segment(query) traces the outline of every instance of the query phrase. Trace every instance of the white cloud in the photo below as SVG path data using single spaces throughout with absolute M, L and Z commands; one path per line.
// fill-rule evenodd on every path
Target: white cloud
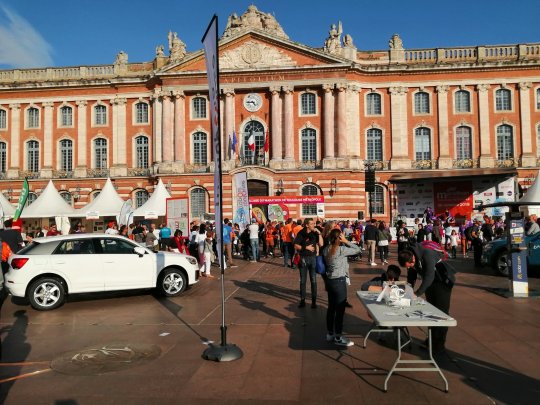
M 53 66 L 53 60 L 51 56 L 52 48 L 50 44 L 34 29 L 28 21 L 13 11 L 0 4 L 0 65 L 6 65 L 12 68 L 39 67 Z

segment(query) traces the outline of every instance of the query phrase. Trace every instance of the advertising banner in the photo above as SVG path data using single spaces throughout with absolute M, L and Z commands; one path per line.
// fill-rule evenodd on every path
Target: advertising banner
M 285 204 L 300 203 L 311 204 L 320 203 L 324 203 L 324 196 L 320 195 L 315 196 L 257 196 L 249 197 L 249 203 L 262 205 L 267 204 L 276 204 L 281 203 Z
M 250 209 L 248 192 L 247 177 L 246 172 L 241 172 L 234 175 L 232 199 L 233 205 L 233 223 L 238 223 L 242 232 L 249 224 L 250 218 Z
M 465 216 L 469 217 L 473 210 L 472 181 L 459 181 L 455 182 L 434 183 L 434 209 L 436 215 L 444 214 L 448 210 L 453 217 L 460 216 Z
M 270 221 L 285 222 L 289 217 L 289 209 L 287 205 L 283 204 L 269 204 L 268 206 L 269 218 Z
M 189 236 L 190 231 L 189 226 L 189 221 L 188 198 L 166 198 L 166 223 L 173 233 L 177 229 L 181 230 L 183 236 Z
M 422 217 L 427 207 L 434 208 L 433 193 L 433 183 L 429 182 L 419 182 L 417 183 L 410 183 L 400 184 L 396 187 L 398 203 L 398 211 L 400 215 L 410 218 L 417 217 Z

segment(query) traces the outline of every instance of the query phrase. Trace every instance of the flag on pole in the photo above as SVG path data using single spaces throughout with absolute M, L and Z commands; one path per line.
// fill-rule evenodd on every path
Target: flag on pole
M 238 142 L 238 140 L 235 132 L 233 129 L 232 137 L 231 148 L 232 154 L 236 154 L 236 149 Z
M 255 138 L 253 134 L 253 133 L 249 136 L 248 141 L 248 146 L 250 150 L 254 152 L 255 150 Z
M 27 200 L 29 192 L 29 187 L 28 183 L 27 178 L 25 178 L 22 189 L 17 206 L 13 219 L 15 222 L 19 218 L 23 210 Z

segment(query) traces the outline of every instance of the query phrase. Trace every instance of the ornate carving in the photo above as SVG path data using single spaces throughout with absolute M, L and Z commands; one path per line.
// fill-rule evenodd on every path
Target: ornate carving
M 348 85 L 348 90 L 355 94 L 358 94 L 360 92 L 360 88 L 359 86 L 355 84 L 350 84 L 352 85 Z
M 161 44 L 157 46 L 155 50 L 156 54 L 156 57 L 163 57 L 164 55 L 164 45 Z
M 222 88 L 222 93 L 227 97 L 233 97 L 235 94 L 235 92 L 233 88 L 229 88 L 225 87 L 226 88 Z
M 438 85 L 440 86 L 436 86 L 436 89 L 437 93 L 444 94 L 448 93 L 449 87 L 448 85 Z
M 121 106 L 126 104 L 127 103 L 127 99 L 125 98 L 120 98 L 118 97 L 111 100 L 111 104 Z
M 532 87 L 532 83 L 530 82 L 520 82 L 519 85 L 519 89 L 522 90 L 527 90 L 531 88 Z
M 15 111 L 20 109 L 20 104 L 18 103 L 13 103 L 8 105 L 10 109 Z
M 343 46 L 346 48 L 352 48 L 356 49 L 355 45 L 354 45 L 352 36 L 350 34 L 346 34 L 344 37 L 343 42 Z
M 54 103 L 52 102 L 43 102 L 42 104 L 44 108 L 52 108 L 54 107 Z
M 263 67 L 294 66 L 298 64 L 286 54 L 276 48 L 254 41 L 249 41 L 238 48 L 224 52 L 220 59 L 220 67 L 226 69 Z
M 128 62 L 128 55 L 126 52 L 122 51 L 120 51 L 116 56 L 116 58 L 114 64 L 115 65 L 126 65 Z
M 326 84 L 322 84 L 322 87 L 324 91 L 328 93 L 333 91 L 335 87 L 335 84 L 331 83 L 333 84 L 324 83 Z
M 341 22 L 339 20 L 337 30 L 335 24 L 331 25 L 327 39 L 326 39 L 323 47 L 323 51 L 332 54 L 339 54 L 342 47 L 341 44 L 341 36 L 343 31 Z
M 254 29 L 263 31 L 278 37 L 288 39 L 288 37 L 285 33 L 280 25 L 272 14 L 259 11 L 256 6 L 250 5 L 245 13 L 240 17 L 235 13 L 229 16 L 223 36 L 223 38 L 231 37 L 239 33 Z
M 169 51 L 170 55 L 169 56 L 169 61 L 172 63 L 177 62 L 183 59 L 186 54 L 186 46 L 184 42 L 179 39 L 176 32 L 169 31 L 168 35 Z
M 270 91 L 272 95 L 279 94 L 281 91 L 281 86 L 277 85 L 273 85 L 269 87 L 269 91 Z
M 395 87 L 390 87 L 389 90 L 390 94 L 393 95 L 403 95 L 407 93 L 409 88 L 401 86 L 397 86 Z
M 283 91 L 287 94 L 291 94 L 293 92 L 294 88 L 294 86 L 290 85 L 285 85 L 283 86 L 282 87 Z
M 176 90 L 172 91 L 172 96 L 176 99 L 182 98 L 183 100 L 185 97 L 185 95 L 183 91 L 181 90 Z
M 89 103 L 85 100 L 78 100 L 74 103 L 80 108 L 84 108 Z
M 348 84 L 344 82 L 340 83 L 338 83 L 336 84 L 336 88 L 337 88 L 339 92 L 343 92 L 347 90 L 348 86 Z
M 404 49 L 402 40 L 401 40 L 400 36 L 396 33 L 394 34 L 393 34 L 389 41 L 389 48 L 393 50 L 402 50 Z
M 477 85 L 477 90 L 480 92 L 485 92 L 489 90 L 490 86 L 489 84 L 481 84 Z

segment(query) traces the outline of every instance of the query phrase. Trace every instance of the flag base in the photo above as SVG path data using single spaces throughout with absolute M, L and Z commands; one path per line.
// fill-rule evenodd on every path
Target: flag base
M 224 345 L 210 345 L 203 353 L 203 359 L 220 362 L 225 362 L 237 360 L 243 357 L 243 353 L 241 349 L 237 346 L 233 344 L 228 344 Z

